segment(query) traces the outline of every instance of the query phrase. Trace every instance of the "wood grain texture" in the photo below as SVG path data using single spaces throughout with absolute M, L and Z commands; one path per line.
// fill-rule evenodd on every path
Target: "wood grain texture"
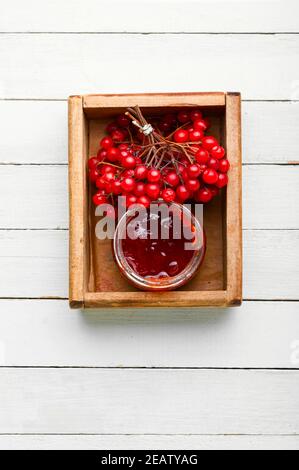
M 107 34 L 103 35 L 45 34 L 31 35 L 9 34 L 0 36 L 0 64 L 1 81 L 0 98 L 65 98 L 71 94 L 103 93 L 176 92 L 219 90 L 241 91 L 243 99 L 298 99 L 298 76 L 299 35 L 205 35 L 139 35 Z M 136 63 L 143 74 L 123 74 L 121 86 L 119 79 L 119 70 L 135 69 Z M 204 67 L 194 64 L 194 57 L 200 57 Z M 215 61 L 215 53 L 218 49 L 222 51 Z M 110 59 L 117 56 L 117 60 Z M 157 69 L 159 73 L 152 72 Z
M 67 149 L 68 145 L 67 122 L 67 102 L 45 101 L 0 101 L 0 117 L 2 132 L 2 138 L 0 144 L 0 163 L 27 164 L 67 164 L 68 156 Z M 34 128 L 34 136 L 32 131 Z
M 67 102 L 45 101 L 1 101 L 0 106 L 0 117 L 2 129 L 2 137 L 0 141 L 0 163 L 35 164 L 67 164 Z M 266 163 L 286 163 L 292 161 L 299 161 L 298 152 L 294 142 L 297 138 L 299 123 L 299 102 L 250 102 L 242 101 L 242 129 L 243 151 L 243 163 L 257 164 Z M 34 139 L 32 139 L 32 126 L 35 130 Z M 279 138 L 277 138 L 277 126 L 280 130 Z M 16 132 L 18 139 L 12 138 Z
M 67 168 L 63 166 L 22 166 L 0 165 L 0 196 L 2 203 L 0 209 L 0 228 L 68 228 L 68 221 Z M 299 166 L 247 166 L 243 168 L 243 229 L 299 229 L 299 214 L 297 206 L 297 201 L 299 197 Z M 287 188 L 287 197 L 282 197 L 278 191 L 280 187 Z
M 52 366 L 93 367 L 172 367 L 186 368 L 190 367 L 231 368 L 299 368 L 299 343 L 298 302 L 243 302 L 242 307 L 222 310 L 216 309 L 172 309 L 162 310 L 106 309 L 82 312 L 69 310 L 68 301 L 48 300 L 0 300 L 0 366 L 48 367 Z M 90 393 L 96 395 L 91 388 Z
M 86 233 L 85 224 L 86 218 L 85 213 L 86 199 L 88 195 L 86 184 L 86 162 L 87 158 L 86 153 L 86 127 L 82 104 L 82 97 L 77 96 L 69 97 L 68 130 L 69 142 L 69 227 L 69 301 L 71 306 L 79 308 L 83 306 L 84 300 L 85 283 L 84 278 L 86 276 L 85 263 L 85 255 Z
M 227 188 L 226 193 L 226 201 L 224 229 L 226 249 L 226 255 L 224 262 L 226 277 L 226 287 L 228 298 L 228 303 L 236 305 L 240 305 L 242 301 L 242 166 L 241 133 L 241 98 L 240 93 L 227 93 L 226 98 L 225 137 L 225 144 L 227 156 L 230 162 L 230 173 L 229 177 L 230 183 Z
M 0 209 L 0 228 L 64 228 L 68 227 L 68 188 L 67 167 L 63 166 L 15 166 L 5 165 L 0 167 L 0 196 L 2 203 Z
M 186 436 L 172 435 L 112 435 L 108 436 L 102 435 L 57 435 L 53 436 L 45 435 L 36 435 L 32 436 L 28 435 L 0 435 L 0 449 L 11 450 L 82 450 L 107 450 L 108 448 L 112 450 L 142 450 L 146 449 L 157 450 L 173 449 L 192 450 L 196 449 L 201 450 L 227 450 L 231 449 L 240 450 L 299 450 L 299 436 L 232 436 L 190 435 Z
M 0 20 L 0 31 L 38 31 L 113 32 L 158 32 L 162 31 L 177 32 L 292 32 L 298 32 L 298 2 L 294 0 L 285 0 L 282 8 L 281 2 L 274 0 L 263 0 L 258 3 L 248 0 L 236 1 L 232 0 L 220 1 L 199 0 L 195 2 L 191 0 L 173 0 L 169 9 L 169 2 L 165 0 L 127 0 L 124 5 L 123 0 L 113 1 L 113 7 L 118 15 L 111 15 L 112 5 L 111 0 L 65 0 L 61 2 L 57 0 L 52 0 L 43 5 L 37 0 L 26 0 L 26 7 L 17 0 L 13 0 L 5 5 L 5 10 Z M 158 16 L 152 13 L 153 4 L 160 10 Z
M 56 296 L 64 298 L 68 296 L 68 232 L 51 230 L 2 230 L 0 234 L 0 297 L 47 297 Z M 299 230 L 280 230 L 276 231 L 268 230 L 246 230 L 243 235 L 244 239 L 244 296 L 248 299 L 299 299 L 299 271 L 297 254 L 299 242 Z
M 0 373 L 0 381 L 6 385 L 0 388 L 0 433 L 133 433 L 184 434 L 188 433 L 205 434 L 297 434 L 299 430 L 298 412 L 299 398 L 298 394 L 299 378 L 299 371 L 190 370 L 78 369 L 12 369 L 1 368 Z
M 142 108 L 148 107 L 155 109 L 156 107 L 167 106 L 176 108 L 184 106 L 189 107 L 199 106 L 204 107 L 225 106 L 226 100 L 225 92 L 191 92 L 189 93 L 150 93 L 142 94 L 134 93 L 129 95 L 127 94 L 104 94 L 85 95 L 83 98 L 83 105 L 85 113 L 89 116 L 93 117 L 95 116 L 102 117 L 103 113 L 103 108 L 111 108 L 110 113 L 114 109 L 130 107 L 134 107 L 137 103 Z

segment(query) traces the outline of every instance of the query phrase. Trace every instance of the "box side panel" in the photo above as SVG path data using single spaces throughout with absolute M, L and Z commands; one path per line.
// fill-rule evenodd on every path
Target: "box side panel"
M 188 307 L 223 307 L 227 306 L 227 292 L 218 290 L 220 291 L 194 291 L 182 292 L 178 291 L 164 292 L 145 292 L 141 291 L 131 292 L 104 292 L 86 293 L 85 297 L 84 306 L 87 308 L 119 308 L 123 307 L 140 308 L 152 307 L 156 308 L 179 307 L 177 308 Z
M 142 108 L 148 108 L 149 112 L 158 107 L 192 107 L 196 106 L 212 108 L 213 107 L 225 106 L 225 93 L 221 92 L 203 93 L 173 93 L 141 94 L 107 95 L 85 95 L 83 98 L 83 104 L 84 110 L 88 117 L 92 118 L 103 117 L 103 110 L 107 116 L 120 112 L 123 108 L 135 106 L 137 104 Z
M 240 305 L 242 300 L 242 190 L 242 168 L 241 145 L 241 98 L 240 93 L 227 93 L 226 100 L 226 146 L 227 156 L 231 165 L 229 173 L 229 183 L 227 187 L 226 218 L 226 273 L 228 300 L 229 305 Z
M 71 96 L 68 101 L 69 150 L 69 300 L 71 308 L 79 308 L 83 306 L 84 302 L 85 246 L 85 219 L 86 215 L 85 204 L 86 199 L 85 168 L 86 141 L 85 128 L 85 121 L 82 104 L 82 96 Z

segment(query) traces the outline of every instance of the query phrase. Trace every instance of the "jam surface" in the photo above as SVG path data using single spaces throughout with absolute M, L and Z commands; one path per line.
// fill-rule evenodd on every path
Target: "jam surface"
M 185 238 L 184 231 L 181 224 L 180 234 L 180 238 L 176 238 L 178 235 L 177 226 L 174 222 L 175 215 L 171 214 L 166 218 L 161 218 L 161 214 L 156 216 L 156 231 L 152 232 L 150 221 L 153 216 L 148 213 L 147 217 L 143 218 L 134 230 L 136 238 L 133 239 L 128 236 L 128 230 L 126 238 L 122 240 L 122 247 L 123 253 L 129 265 L 136 273 L 145 278 L 163 278 L 177 276 L 189 264 L 194 254 L 195 250 L 191 249 L 186 249 L 186 243 L 190 245 L 195 237 L 191 237 Z M 165 232 L 163 232 L 163 226 L 165 229 L 165 223 L 168 227 L 169 238 L 165 239 Z M 128 220 L 127 228 L 130 223 Z

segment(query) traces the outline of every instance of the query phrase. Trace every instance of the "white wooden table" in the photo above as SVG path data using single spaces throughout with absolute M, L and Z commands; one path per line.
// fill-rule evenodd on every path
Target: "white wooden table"
M 0 238 L 0 366 L 0 448 L 299 448 L 299 167 L 293 163 L 299 160 L 298 130 L 299 120 L 299 5 L 296 0 L 235 1 L 215 0 L 140 1 L 56 0 L 44 2 L 37 0 L 1 0 L 0 35 Z M 243 99 L 244 221 L 244 302 L 241 308 L 224 310 L 104 311 L 91 312 L 69 311 L 67 299 L 67 96 L 71 94 L 103 92 L 198 91 L 241 91 Z

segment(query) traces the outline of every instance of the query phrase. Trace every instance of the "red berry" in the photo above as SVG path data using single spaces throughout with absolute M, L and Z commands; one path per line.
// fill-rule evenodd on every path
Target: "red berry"
M 145 187 L 146 194 L 152 199 L 157 199 L 159 195 L 160 191 L 160 186 L 156 183 L 147 183 Z
M 135 195 L 131 194 L 127 196 L 126 197 L 126 206 L 128 207 L 133 204 L 136 204 L 137 202 L 137 197 Z
M 114 147 L 110 147 L 107 151 L 107 157 L 108 161 L 113 162 L 117 161 L 120 157 L 120 152 L 118 148 Z
M 136 161 L 134 157 L 129 155 L 127 156 L 123 156 L 121 159 L 121 165 L 125 168 L 130 169 L 135 168 L 136 164 Z
M 165 122 L 168 122 L 171 126 L 175 126 L 177 122 L 175 114 L 171 113 L 167 113 L 169 114 L 166 114 L 162 120 Z
M 137 182 L 134 190 L 134 194 L 138 197 L 143 196 L 145 193 L 145 183 L 141 182 Z
M 125 136 L 124 132 L 122 131 L 124 130 L 115 129 L 117 130 L 114 130 L 111 134 L 111 136 L 114 141 L 119 141 L 117 142 L 124 140 Z
M 183 168 L 181 172 L 181 176 L 183 180 L 183 181 L 187 181 L 189 178 L 189 177 L 188 173 L 187 168 Z
M 200 110 L 196 109 L 192 111 L 191 110 L 190 117 L 192 121 L 194 121 L 202 118 L 202 114 Z
M 107 197 L 104 195 L 100 193 L 95 193 L 97 194 L 94 194 L 93 198 L 93 202 L 95 205 L 99 205 L 107 203 Z
M 216 138 L 212 136 L 206 136 L 202 138 L 202 145 L 205 149 L 209 150 L 213 147 L 218 145 L 218 142 Z
M 107 149 L 113 146 L 113 141 L 111 137 L 106 136 L 105 138 L 104 136 L 100 142 L 100 146 L 105 149 Z
M 202 177 L 203 181 L 208 184 L 214 184 L 217 182 L 218 178 L 218 174 L 214 169 L 208 168 L 203 172 Z
M 106 185 L 106 181 L 104 177 L 102 176 L 101 176 L 96 179 L 95 183 L 97 187 L 97 188 L 101 189 L 105 189 Z
M 204 132 L 207 128 L 207 126 L 204 120 L 202 119 L 198 119 L 193 122 L 193 124 L 194 130 L 198 130 Z
M 229 161 L 226 159 L 223 159 L 219 160 L 219 171 L 223 173 L 229 172 L 228 171 L 230 167 Z
M 110 134 L 115 130 L 118 129 L 118 125 L 117 122 L 114 121 L 114 122 L 109 123 L 106 127 L 106 131 Z
M 129 126 L 130 123 L 130 119 L 124 114 L 120 114 L 117 118 L 117 122 L 120 127 L 125 127 Z
M 203 132 L 199 130 L 195 130 L 189 131 L 189 140 L 193 142 L 199 141 L 201 140 L 203 136 Z
M 170 188 L 166 188 L 168 189 L 164 189 L 161 194 L 164 201 L 169 202 L 170 202 L 174 201 L 176 194 L 174 190 Z
M 189 136 L 189 132 L 188 131 L 183 129 L 178 129 L 180 130 L 175 131 L 173 138 L 175 142 L 179 143 L 183 143 L 188 141 Z
M 186 123 L 190 120 L 190 117 L 189 112 L 185 111 L 180 111 L 177 116 L 178 121 L 183 124 Z
M 128 149 L 123 149 L 125 150 L 120 150 L 120 154 L 121 158 L 123 157 L 132 156 L 132 154 L 130 150 Z
M 141 180 L 146 178 L 148 170 L 147 169 L 145 165 L 139 165 L 141 166 L 137 166 L 135 170 L 135 175 L 136 179 L 140 179 Z
M 125 150 L 127 150 L 128 146 L 128 144 L 126 143 L 120 143 L 118 147 L 120 151 Z
M 196 154 L 198 151 L 199 149 L 200 151 L 201 147 L 199 144 L 190 144 L 189 150 L 193 152 L 192 153 Z
M 176 195 L 180 202 L 183 202 L 188 199 L 191 195 L 190 191 L 183 185 L 179 185 L 176 190 Z
M 122 178 L 124 178 L 129 177 L 134 178 L 135 174 L 135 173 L 134 169 L 127 169 L 121 174 Z
M 206 203 L 210 201 L 212 199 L 213 195 L 210 189 L 205 187 L 200 189 L 196 195 L 196 200 L 199 202 Z
M 192 192 L 198 190 L 200 186 L 200 183 L 198 179 L 188 179 L 185 183 L 186 188 L 190 191 Z
M 166 182 L 170 185 L 174 187 L 176 187 L 180 182 L 179 176 L 178 176 L 176 172 L 173 171 L 169 173 L 164 177 L 165 182 Z
M 162 132 L 166 132 L 170 131 L 171 127 L 171 124 L 165 121 L 161 121 L 159 124 L 159 128 Z
M 217 179 L 216 186 L 219 188 L 221 188 L 227 185 L 228 181 L 228 177 L 226 173 L 220 173 L 218 176 L 218 181 Z
M 210 120 L 208 118 L 204 118 L 203 120 L 206 126 L 206 128 L 209 128 L 210 126 Z
M 134 190 L 135 186 L 135 182 L 134 179 L 130 177 L 127 177 L 122 180 L 121 185 L 122 189 L 126 192 L 130 192 Z
M 180 158 L 180 166 L 186 167 L 185 166 L 189 165 L 190 162 L 189 159 L 182 157 L 184 158 Z
M 223 158 L 225 155 L 225 150 L 222 146 L 216 145 L 211 148 L 210 152 L 213 157 L 219 159 Z
M 99 162 L 100 161 L 96 158 L 98 157 L 90 157 L 88 161 L 88 165 L 89 169 L 95 169 L 97 166 Z
M 106 182 L 110 182 L 114 181 L 115 177 L 114 172 L 107 172 L 103 175 L 103 179 L 104 178 Z
M 219 166 L 219 162 L 216 158 L 212 157 L 210 159 L 209 157 L 208 164 L 207 162 L 208 167 L 214 169 L 214 170 L 218 170 Z
M 196 161 L 201 164 L 205 164 L 207 163 L 209 159 L 209 155 L 208 151 L 202 148 L 201 148 L 196 152 L 195 157 Z
M 212 197 L 214 197 L 219 193 L 219 189 L 218 188 L 214 186 L 210 186 L 210 188 L 209 188 L 212 194 Z
M 117 195 L 121 194 L 122 190 L 122 188 L 120 180 L 114 180 L 111 185 L 111 189 L 113 193 L 113 194 Z
M 107 156 L 107 150 L 103 149 L 100 149 L 97 154 L 97 156 L 98 160 L 102 162 L 103 161 L 104 161 Z
M 114 180 L 114 174 L 110 173 L 106 173 L 104 177 L 105 183 L 105 190 L 107 193 L 111 193 L 112 191 L 112 187 Z
M 190 164 L 187 169 L 188 175 L 190 178 L 196 178 L 200 175 L 201 171 L 199 165 L 195 164 Z
M 142 205 L 147 208 L 150 206 L 151 201 L 149 197 L 145 195 L 143 195 L 139 197 L 138 196 L 137 203 Z
M 161 178 L 161 174 L 159 170 L 154 168 L 152 168 L 148 170 L 147 174 L 147 178 L 149 182 L 154 183 L 159 182 Z
M 94 168 L 89 171 L 89 178 L 91 182 L 95 182 L 96 180 L 100 175 L 98 168 Z
M 207 165 L 205 164 L 199 164 L 200 170 L 202 174 L 207 168 Z
M 101 165 L 101 171 L 104 175 L 104 173 L 110 173 L 108 172 L 115 173 L 116 170 L 115 167 L 109 164 L 103 164 L 105 165 Z

